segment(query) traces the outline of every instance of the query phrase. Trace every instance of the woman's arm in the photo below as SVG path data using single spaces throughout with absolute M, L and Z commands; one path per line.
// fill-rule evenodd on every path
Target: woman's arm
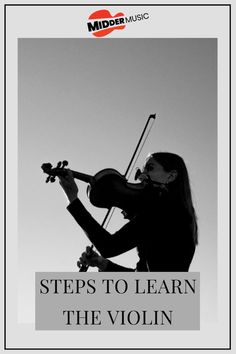
M 101 256 L 95 251 L 93 250 L 91 246 L 87 246 L 85 252 L 82 253 L 77 264 L 79 268 L 84 265 L 87 266 L 96 267 L 102 272 L 130 272 L 135 271 L 135 269 L 124 267 L 113 262 Z
M 132 268 L 128 268 L 115 263 L 109 260 L 107 260 L 108 262 L 106 268 L 103 270 L 100 271 L 109 272 L 133 272 L 136 270 Z
M 130 222 L 123 226 L 120 230 L 113 234 L 111 234 L 102 227 L 91 215 L 86 209 L 83 205 L 79 199 L 75 199 L 69 205 L 67 209 L 71 214 L 84 231 L 91 242 L 92 242 L 103 257 L 108 258 L 113 257 L 130 250 L 137 246 L 137 232 L 135 223 Z

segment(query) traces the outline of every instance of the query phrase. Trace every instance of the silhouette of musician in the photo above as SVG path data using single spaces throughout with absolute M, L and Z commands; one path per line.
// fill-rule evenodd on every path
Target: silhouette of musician
M 125 271 L 182 272 L 188 271 L 198 242 L 198 231 L 196 215 L 193 205 L 189 180 L 187 169 L 183 159 L 176 154 L 165 152 L 157 152 L 148 156 L 138 179 L 146 186 L 148 197 L 141 202 L 135 213 L 128 216 L 130 221 L 112 235 L 98 223 L 85 208 L 78 197 L 78 188 L 69 169 L 65 175 L 59 177 L 60 183 L 70 203 L 66 208 L 84 231 L 88 238 L 95 246 L 100 255 L 89 246 L 82 254 L 78 262 L 79 267 L 85 265 L 98 268 L 99 271 Z M 137 249 L 139 260 L 135 269 L 124 267 L 113 262 L 109 259 L 133 249 Z

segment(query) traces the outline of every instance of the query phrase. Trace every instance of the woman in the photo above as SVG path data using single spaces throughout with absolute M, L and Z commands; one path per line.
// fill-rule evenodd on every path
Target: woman
M 84 207 L 77 196 L 78 189 L 70 171 L 66 177 L 60 177 L 60 182 L 70 202 L 68 210 L 85 232 L 91 242 L 95 245 L 101 256 L 100 256 L 88 246 L 80 258 L 79 265 L 85 264 L 91 266 L 97 266 L 100 271 L 141 271 L 168 272 L 188 271 L 193 257 L 198 240 L 198 232 L 195 211 L 193 206 L 187 169 L 181 156 L 171 153 L 160 152 L 149 155 L 138 179 L 151 188 L 150 198 L 129 222 L 112 235 L 99 225 Z M 107 259 L 119 255 L 136 247 L 140 258 L 135 269 L 126 268 L 116 264 Z

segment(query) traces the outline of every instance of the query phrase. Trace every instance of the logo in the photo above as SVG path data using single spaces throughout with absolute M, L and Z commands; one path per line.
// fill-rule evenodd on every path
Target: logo
M 92 22 L 88 22 L 88 31 L 93 33 L 92 34 L 96 37 L 103 37 L 107 35 L 115 30 L 121 30 L 125 28 L 124 21 L 124 14 L 121 12 L 117 13 L 116 15 L 112 16 L 108 10 L 99 10 L 90 15 L 89 20 L 95 20 Z
M 149 18 L 149 14 L 147 13 L 142 14 L 138 14 L 127 17 L 121 12 L 119 12 L 113 16 L 111 14 L 108 10 L 99 10 L 92 13 L 89 17 L 89 22 L 87 22 L 88 31 L 94 36 L 97 37 L 102 37 L 106 36 L 115 30 L 121 30 L 125 29 L 127 23 L 130 23 L 143 20 L 147 20 Z

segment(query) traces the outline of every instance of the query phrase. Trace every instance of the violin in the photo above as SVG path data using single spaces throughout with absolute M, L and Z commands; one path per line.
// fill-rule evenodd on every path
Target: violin
M 125 218 L 130 218 L 134 215 L 150 200 L 153 183 L 151 180 L 144 181 L 140 183 L 129 183 L 124 175 L 112 168 L 107 168 L 100 171 L 93 176 L 83 173 L 71 170 L 73 177 L 84 182 L 88 183 L 87 194 L 92 205 L 101 208 L 105 208 L 109 209 L 113 207 L 117 207 L 124 211 Z M 51 163 L 44 163 L 41 167 L 44 173 L 48 174 L 46 181 L 46 183 L 51 182 L 55 182 L 55 176 L 64 176 L 67 172 L 65 167 L 69 165 L 65 159 L 63 162 L 58 162 L 57 166 L 53 168 Z M 137 169 L 135 180 L 139 178 L 141 171 Z

